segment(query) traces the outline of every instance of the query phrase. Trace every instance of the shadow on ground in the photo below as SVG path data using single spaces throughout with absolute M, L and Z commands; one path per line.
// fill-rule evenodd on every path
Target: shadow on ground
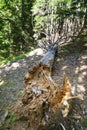
M 81 93 L 81 92 L 84 93 L 87 85 L 87 79 L 86 81 L 87 77 L 87 43 L 76 43 L 78 44 L 74 43 L 76 44 L 71 44 L 67 45 L 64 47 L 63 48 L 62 53 L 59 53 L 59 57 L 56 58 L 56 61 L 54 65 L 54 69 L 53 73 L 54 77 L 57 76 L 58 76 L 58 78 L 60 81 L 64 73 L 66 73 L 70 80 L 73 88 L 76 92 Z

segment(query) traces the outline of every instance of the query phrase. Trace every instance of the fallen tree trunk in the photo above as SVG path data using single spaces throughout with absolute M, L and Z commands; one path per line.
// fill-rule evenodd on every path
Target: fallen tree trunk
M 43 73 L 45 73 L 45 76 L 49 76 L 47 77 L 51 76 L 51 71 L 55 56 L 55 54 L 57 50 L 57 46 L 55 45 L 53 45 L 48 51 L 45 55 L 37 64 L 30 68 L 28 72 L 25 76 L 25 87 L 30 83 L 32 82 L 32 79 L 35 80 L 39 77 L 39 78 L 43 76 L 40 76 L 41 71 Z M 35 77 L 36 74 L 36 79 L 34 79 Z
M 71 93 L 71 86 L 69 81 L 67 77 L 65 75 L 63 79 L 63 83 L 60 88 L 56 83 L 55 85 L 55 83 L 51 77 L 51 73 L 52 67 L 54 60 L 57 47 L 56 45 L 55 45 L 51 47 L 45 55 L 38 63 L 28 70 L 28 72 L 25 76 L 24 81 L 25 79 L 25 89 L 24 94 L 21 101 L 19 102 L 15 108 L 14 113 L 19 120 L 25 121 L 25 119 L 28 123 L 27 130 L 57 130 L 65 129 L 63 128 L 64 122 L 68 121 L 67 118 L 66 118 L 68 114 L 70 111 L 70 107 L 71 105 L 70 100 L 74 98 Z M 67 120 L 65 121 L 64 121 L 65 119 Z M 77 98 L 76 96 L 75 98 Z M 79 96 L 78 98 L 80 98 Z M 62 124 L 63 122 L 63 126 Z M 60 128 L 61 126 L 61 129 Z
M 25 83 L 26 93 L 28 93 L 26 92 L 30 90 L 28 89 L 32 89 L 32 91 L 36 92 L 34 93 L 39 93 L 39 90 L 48 89 L 46 88 L 50 86 L 50 84 L 52 84 L 51 86 L 52 88 L 50 89 L 54 89 L 55 84 L 51 77 L 51 71 L 55 56 L 56 50 L 57 50 L 57 46 L 55 45 L 53 46 L 52 46 L 41 60 L 35 65 L 29 69 L 27 74 L 25 76 L 24 81 L 25 79 L 24 85 Z M 24 96 L 22 101 L 23 101 L 24 104 L 28 103 L 27 102 L 28 97 L 25 97 L 29 95 L 28 94 L 24 94 L 26 95 Z

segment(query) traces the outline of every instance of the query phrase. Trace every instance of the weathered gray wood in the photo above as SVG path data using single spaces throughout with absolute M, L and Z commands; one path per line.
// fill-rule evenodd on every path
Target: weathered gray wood
M 52 67 L 54 60 L 55 54 L 57 50 L 57 45 L 52 45 L 48 51 L 40 61 L 42 63 L 51 69 L 52 69 Z

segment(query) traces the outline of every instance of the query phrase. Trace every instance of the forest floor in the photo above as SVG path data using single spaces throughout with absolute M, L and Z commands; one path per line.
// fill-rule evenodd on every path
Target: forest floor
M 76 96 L 78 94 L 83 95 L 84 99 L 81 105 L 82 107 L 82 111 L 84 119 L 83 118 L 82 126 L 84 130 L 87 130 L 87 43 L 79 43 L 75 44 L 71 44 L 67 45 L 60 50 L 55 59 L 55 61 L 53 67 L 52 76 L 56 83 L 61 84 L 63 78 L 63 74 L 66 73 L 70 81 L 72 88 L 72 94 L 73 92 Z M 29 67 L 33 67 L 31 66 L 36 62 L 44 55 L 42 49 L 37 49 L 32 52 L 28 54 L 30 55 L 25 58 L 17 61 L 11 62 L 4 66 L 0 68 L 0 122 L 5 119 L 1 118 L 5 115 L 4 111 L 6 112 L 8 109 L 9 105 L 10 105 L 17 101 L 23 94 L 24 86 L 23 82 L 24 80 L 24 76 L 28 70 Z M 2 130 L 1 128 L 0 130 Z

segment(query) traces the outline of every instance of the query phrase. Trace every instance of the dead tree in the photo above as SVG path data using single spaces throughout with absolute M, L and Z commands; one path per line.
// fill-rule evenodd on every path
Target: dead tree
M 63 83 L 60 88 L 54 81 L 51 77 L 51 73 L 52 67 L 54 61 L 55 55 L 57 49 L 57 45 L 55 44 L 51 46 L 51 47 L 48 51 L 44 56 L 37 64 L 30 68 L 25 76 L 24 81 L 25 79 L 25 89 L 24 94 L 22 98 L 12 110 L 16 116 L 17 119 L 23 122 L 24 121 L 28 122 L 27 130 L 46 130 L 44 129 L 51 130 L 55 130 L 59 129 L 60 126 L 62 130 L 63 129 L 65 129 L 62 127 L 65 127 L 66 123 L 64 125 L 64 122 L 68 122 L 68 118 L 67 117 L 71 109 L 71 100 L 74 98 L 81 98 L 78 96 L 72 96 L 71 91 L 71 86 L 69 81 L 65 74 L 63 80 Z

